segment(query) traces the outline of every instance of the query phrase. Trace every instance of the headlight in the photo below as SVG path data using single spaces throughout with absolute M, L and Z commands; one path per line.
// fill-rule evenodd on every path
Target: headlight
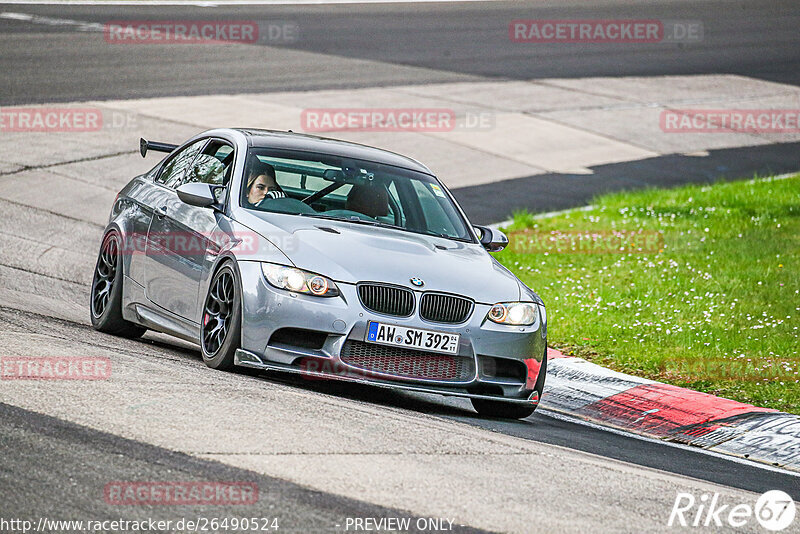
M 537 315 L 537 304 L 530 302 L 512 302 L 508 303 L 498 303 L 491 307 L 487 315 L 488 319 L 498 324 L 519 325 L 531 325 L 536 321 Z
M 331 297 L 338 296 L 339 292 L 334 282 L 323 276 L 291 267 L 267 263 L 261 263 L 262 272 L 267 280 L 272 286 L 289 291 L 299 293 L 322 297 Z

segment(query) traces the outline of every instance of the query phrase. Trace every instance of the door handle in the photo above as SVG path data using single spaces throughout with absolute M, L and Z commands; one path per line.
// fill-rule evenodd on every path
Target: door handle
M 167 216 L 167 205 L 154 209 L 155 216 L 161 219 Z

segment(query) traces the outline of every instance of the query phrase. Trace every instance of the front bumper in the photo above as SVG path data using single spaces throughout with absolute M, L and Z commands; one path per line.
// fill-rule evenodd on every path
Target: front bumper
M 336 380 L 369 385 L 391 389 L 399 389 L 424 393 L 490 400 L 498 400 L 498 395 L 483 395 L 449 387 L 445 388 L 433 386 L 426 386 L 417 384 L 369 378 L 358 374 L 351 375 L 338 372 L 318 371 L 313 371 L 300 366 L 293 366 L 263 361 L 258 355 L 238 348 L 235 355 L 235 365 L 262 370 L 298 374 L 310 380 L 322 379 L 327 380 Z M 515 404 L 538 405 L 540 399 L 538 391 L 534 390 L 525 398 L 502 397 L 503 401 Z
M 236 355 L 236 364 L 246 367 L 296 373 L 310 379 L 334 379 L 430 393 L 537 404 L 540 392 L 535 389 L 546 347 L 546 327 L 543 308 L 534 325 L 523 327 L 499 325 L 485 319 L 491 304 L 476 303 L 471 316 L 462 324 L 445 324 L 429 322 L 419 317 L 416 307 L 411 317 L 396 317 L 379 314 L 363 308 L 354 285 L 336 282 L 342 295 L 332 298 L 321 298 L 291 293 L 273 288 L 264 279 L 258 262 L 239 261 L 243 289 L 242 348 Z M 458 353 L 449 358 L 458 362 L 459 373 L 445 376 L 395 373 L 369 366 L 357 365 L 348 357 L 354 344 L 363 348 L 368 321 L 375 321 L 421 329 L 460 334 Z M 402 363 L 412 355 L 415 361 L 449 359 L 432 353 L 405 349 L 393 360 Z M 293 342 L 274 334 L 288 330 L 311 333 L 321 341 L 315 344 L 303 339 Z M 377 353 L 388 354 L 384 345 L 370 345 Z M 423 291 L 414 291 L 417 304 Z

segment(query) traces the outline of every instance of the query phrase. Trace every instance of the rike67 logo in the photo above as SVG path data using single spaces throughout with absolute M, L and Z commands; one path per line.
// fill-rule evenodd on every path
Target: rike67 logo
M 753 507 L 750 503 L 725 503 L 718 493 L 703 494 L 698 498 L 689 493 L 678 493 L 668 521 L 668 526 L 695 527 L 728 527 L 739 528 L 749 524 L 755 519 L 764 529 L 774 532 L 783 531 L 793 524 L 796 513 L 796 506 L 791 496 L 781 490 L 771 490 L 760 496 Z

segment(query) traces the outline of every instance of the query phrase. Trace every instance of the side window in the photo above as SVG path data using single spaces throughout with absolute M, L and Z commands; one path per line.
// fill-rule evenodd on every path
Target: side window
M 226 185 L 230 177 L 233 166 L 233 148 L 229 145 L 217 140 L 212 140 L 203 151 L 194 161 L 191 168 L 178 183 L 177 187 L 185 183 L 199 182 L 215 185 Z
M 202 139 L 185 148 L 171 159 L 165 166 L 159 175 L 156 179 L 156 183 L 164 185 L 168 187 L 175 188 L 179 186 L 187 167 L 191 164 L 195 156 L 200 150 L 206 142 L 206 139 Z

